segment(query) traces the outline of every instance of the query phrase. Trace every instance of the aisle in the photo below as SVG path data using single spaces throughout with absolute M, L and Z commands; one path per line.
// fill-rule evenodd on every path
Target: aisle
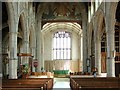
M 69 78 L 54 78 L 54 83 L 53 90 L 70 90 L 70 87 L 69 82 L 70 84 Z

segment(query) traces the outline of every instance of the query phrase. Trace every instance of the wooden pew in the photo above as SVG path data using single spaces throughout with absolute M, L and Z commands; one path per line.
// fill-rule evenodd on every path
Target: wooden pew
M 113 77 L 115 78 L 109 77 L 111 78 L 105 77 L 106 78 L 101 77 L 97 78 L 99 77 L 95 78 L 70 78 L 70 86 L 72 90 L 75 90 L 73 89 L 78 90 L 91 90 L 89 89 L 94 90 L 103 89 L 104 88 L 106 90 L 110 90 L 114 88 L 114 90 L 119 90 L 120 88 L 120 78 L 117 78 Z
M 30 78 L 26 79 L 8 79 L 10 80 L 6 79 L 8 80 L 3 80 L 3 84 L 2 82 L 3 87 L 2 85 L 3 90 L 6 90 L 7 87 L 7 90 L 11 89 L 11 90 L 16 88 L 20 89 L 21 88 L 23 90 L 23 89 L 27 90 L 25 89 L 29 90 L 33 90 L 31 89 L 36 90 L 40 89 L 47 90 L 51 90 L 53 87 L 53 78 Z

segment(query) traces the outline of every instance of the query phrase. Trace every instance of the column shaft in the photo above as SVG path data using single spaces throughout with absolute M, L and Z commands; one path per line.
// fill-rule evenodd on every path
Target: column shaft
M 98 39 L 96 39 L 95 44 L 95 66 L 98 70 L 98 72 L 97 72 L 99 76 L 101 73 L 101 41 Z
M 41 70 L 42 65 L 41 58 L 41 44 L 42 46 L 41 41 L 41 22 L 40 20 L 37 24 L 37 28 L 38 27 L 36 32 L 37 36 L 36 40 L 37 38 L 36 46 L 37 44 L 36 48 L 37 46 L 36 52 L 37 50 L 37 56 L 38 64 L 37 71 L 40 72 Z
M 9 49 L 10 53 L 9 58 L 9 79 L 17 79 L 17 61 L 18 63 L 17 56 L 17 32 L 10 32 L 9 37 Z
M 24 46 L 23 49 L 24 47 L 23 52 L 25 53 L 29 53 L 29 31 L 24 31 L 24 37 L 23 44 Z M 22 64 L 29 63 L 29 57 L 28 56 L 24 56 L 22 62 Z
M 114 54 L 115 49 L 114 46 L 114 42 L 115 44 L 114 39 L 114 31 L 109 31 L 109 33 L 107 33 L 107 77 L 115 77 L 115 67 Z
M 83 72 L 87 72 L 87 63 L 86 59 L 88 58 L 87 47 L 88 49 L 87 44 L 87 14 L 85 13 L 86 12 L 82 13 L 83 18 L 82 16 L 82 22 L 83 36 Z

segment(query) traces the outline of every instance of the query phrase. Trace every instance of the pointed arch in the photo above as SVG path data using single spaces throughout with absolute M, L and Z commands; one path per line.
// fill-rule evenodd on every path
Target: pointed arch
M 97 25 L 94 27 L 98 28 L 95 30 L 95 37 L 99 36 L 100 38 L 99 34 L 100 35 L 102 29 L 103 21 L 105 24 L 105 15 L 102 9 L 100 10 L 99 10 L 96 16 L 94 24 L 95 23 L 97 22 Z
M 91 49 L 92 41 L 91 43 L 92 39 L 92 34 L 94 31 L 93 23 L 91 22 L 89 25 L 88 31 L 88 35 L 87 36 L 89 37 L 88 40 L 89 38 L 88 42 L 88 46 L 89 50 L 88 51 L 88 55 L 91 55 Z
M 21 27 L 23 32 L 27 31 L 26 30 L 26 17 L 24 12 L 22 12 L 19 16 L 19 23 L 21 23 Z

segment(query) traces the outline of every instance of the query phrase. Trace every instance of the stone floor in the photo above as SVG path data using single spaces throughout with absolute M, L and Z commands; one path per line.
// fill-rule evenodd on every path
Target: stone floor
M 70 84 L 69 86 L 70 83 L 69 78 L 54 78 L 54 83 L 53 90 L 70 90 Z

